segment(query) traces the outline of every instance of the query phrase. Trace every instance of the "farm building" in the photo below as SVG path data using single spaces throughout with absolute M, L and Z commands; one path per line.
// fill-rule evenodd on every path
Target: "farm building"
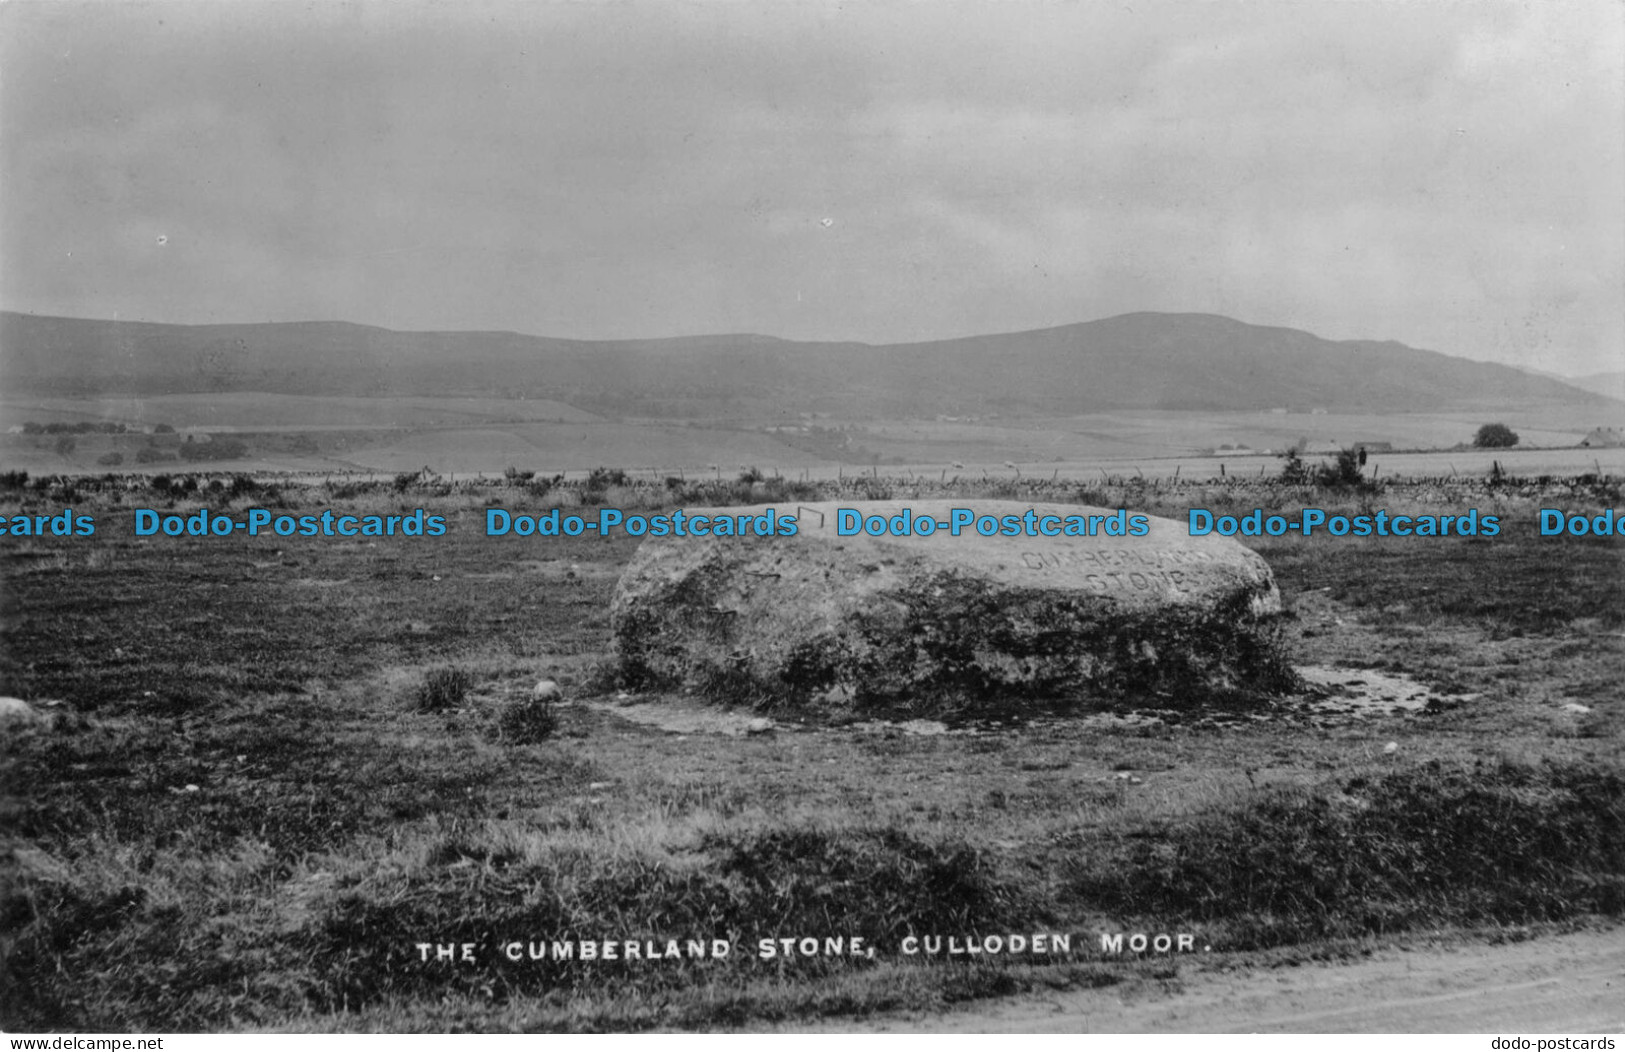
M 1587 434 L 1580 442 L 1580 447 L 1595 448 L 1614 448 L 1625 447 L 1625 430 L 1609 427 L 1599 427 Z

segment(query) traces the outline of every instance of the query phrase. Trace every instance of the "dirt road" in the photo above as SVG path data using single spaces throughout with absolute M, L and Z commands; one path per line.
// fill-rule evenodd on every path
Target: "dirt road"
M 1625 1032 L 1625 929 L 1544 937 L 1514 944 L 1457 946 L 1445 949 L 1387 950 L 1355 963 L 1251 968 L 1231 972 L 1185 967 L 1176 992 L 1139 985 L 981 1003 L 964 1011 L 928 1017 L 895 1016 L 858 1022 L 857 1029 L 902 1032 L 1290 1032 L 1355 1033 L 1375 1032 L 1556 1033 L 1577 1035 Z

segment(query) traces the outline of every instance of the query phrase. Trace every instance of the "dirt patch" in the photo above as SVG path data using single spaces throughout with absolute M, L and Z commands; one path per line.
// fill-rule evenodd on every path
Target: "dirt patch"
M 1141 709 L 1036 717 L 1013 713 L 1008 721 L 984 718 L 951 722 L 919 718 L 898 720 L 875 719 L 827 724 L 829 728 L 862 735 L 895 733 L 911 737 L 990 734 L 1049 726 L 1108 729 L 1141 728 L 1167 723 L 1302 721 L 1320 724 L 1378 717 L 1413 715 L 1455 707 L 1478 696 L 1445 694 L 1401 673 L 1323 666 L 1300 666 L 1295 669 L 1309 689 L 1268 712 L 1235 712 L 1223 710 L 1208 714 L 1149 705 Z M 579 702 L 584 707 L 669 733 L 744 736 L 763 719 L 753 711 L 724 709 L 689 696 L 638 693 L 623 700 L 592 700 Z M 771 726 L 777 730 L 813 730 L 818 723 L 774 719 Z
M 892 734 L 914 737 L 989 735 L 1048 726 L 1111 728 L 1154 726 L 1164 721 L 1154 712 L 1085 713 L 1074 717 L 996 720 L 983 719 L 954 723 L 925 719 L 891 720 L 875 719 L 827 724 L 798 720 L 766 719 L 748 710 L 728 710 L 687 696 L 632 694 L 624 700 L 592 699 L 566 703 L 673 734 L 741 736 L 761 732 L 763 722 L 773 731 L 805 732 L 821 730 L 866 736 Z
M 642 701 L 634 697 L 627 700 L 575 702 L 581 707 L 673 734 L 743 736 L 752 733 L 752 725 L 763 719 L 754 713 L 733 711 L 674 699 L 663 699 L 657 702 Z M 799 728 L 796 723 L 784 724 L 775 722 L 770 725 L 772 730 L 791 730 Z
M 894 731 L 913 736 L 934 736 L 956 732 L 946 724 L 940 721 L 919 719 L 897 722 L 873 720 L 850 725 L 850 729 L 862 733 L 885 733 Z M 979 733 L 976 727 L 963 727 L 958 729 L 958 733 Z

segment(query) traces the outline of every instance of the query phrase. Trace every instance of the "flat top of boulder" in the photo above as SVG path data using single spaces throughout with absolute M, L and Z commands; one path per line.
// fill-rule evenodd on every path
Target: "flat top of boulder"
M 900 559 L 950 565 L 1017 587 L 1087 591 L 1109 597 L 1129 607 L 1203 601 L 1216 592 L 1232 592 L 1239 586 L 1257 593 L 1262 613 L 1279 609 L 1279 596 L 1264 558 L 1233 539 L 1216 535 L 1191 536 L 1182 522 L 1146 515 L 1146 533 L 1137 536 L 1126 529 L 1140 513 L 1080 505 L 970 499 L 952 500 L 819 502 L 685 510 L 686 514 L 754 517 L 771 511 L 796 518 L 796 537 L 746 537 L 744 543 L 765 545 L 828 544 L 848 552 L 854 561 L 885 563 Z M 936 528 L 924 536 L 911 527 L 907 535 L 861 533 L 863 522 L 877 516 L 889 523 L 906 515 L 912 521 L 935 519 Z M 974 522 L 991 516 L 1002 530 L 1013 515 L 1017 532 L 982 535 Z M 1050 525 L 1063 535 L 1045 536 L 1038 532 L 1046 516 L 1056 517 Z M 693 543 L 693 538 L 667 538 L 667 545 Z M 951 530 L 956 510 L 961 512 L 958 537 Z M 858 533 L 843 536 L 840 528 L 852 526 L 855 517 Z M 975 518 L 964 523 L 964 512 Z

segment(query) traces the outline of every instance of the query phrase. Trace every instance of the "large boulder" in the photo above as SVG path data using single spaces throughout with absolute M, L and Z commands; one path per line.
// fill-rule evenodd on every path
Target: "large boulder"
M 45 722 L 46 717 L 26 701 L 12 697 L 0 697 L 0 727 L 37 725 Z
M 935 715 L 1009 709 L 1026 701 L 1050 707 L 1151 700 L 1166 707 L 1253 698 L 1283 691 L 1296 682 L 1279 648 L 1280 595 L 1262 557 L 1224 536 L 1191 537 L 1181 523 L 1109 509 L 999 501 L 878 501 L 685 510 L 746 525 L 743 536 L 664 536 L 645 539 L 618 584 L 611 610 L 619 677 L 629 686 L 648 689 L 688 688 L 728 703 L 838 707 Z M 983 536 L 974 527 L 903 536 L 839 535 L 854 510 L 861 519 L 929 518 L 948 524 L 956 508 L 993 518 L 1001 530 L 1019 521 L 1022 534 Z M 1029 537 L 1028 530 L 1069 526 L 1095 535 Z M 777 519 L 779 535 L 756 536 L 768 514 Z M 781 535 L 786 516 L 795 518 L 795 535 Z

